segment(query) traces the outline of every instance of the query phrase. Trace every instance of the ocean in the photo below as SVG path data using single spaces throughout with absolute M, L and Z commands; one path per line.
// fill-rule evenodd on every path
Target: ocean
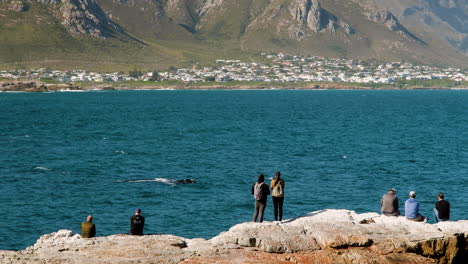
M 238 223 L 252 220 L 254 200 L 249 189 L 260 173 L 265 174 L 268 184 L 276 171 L 280 171 L 286 183 L 285 192 L 284 218 L 298 217 L 312 211 L 329 208 L 354 210 L 358 212 L 379 212 L 381 196 L 390 188 L 396 188 L 402 211 L 409 191 L 416 191 L 422 214 L 433 220 L 432 211 L 438 193 L 443 191 L 452 208 L 452 220 L 468 219 L 468 90 L 320 90 L 314 91 L 274 90 L 236 91 L 228 90 L 206 91 L 107 91 L 40 93 L 0 93 L 0 210 L 4 213 L 0 225 L 0 250 L 17 250 L 32 245 L 41 235 L 68 228 L 79 234 L 81 222 L 91 213 L 94 217 L 98 236 L 127 233 L 129 229 L 129 219 L 137 207 L 146 218 L 145 234 L 172 234 L 189 238 L 210 238 Z M 272 203 L 269 198 L 265 215 L 265 221 L 273 221 Z M 193 184 L 173 184 L 178 179 L 192 179 L 198 182 Z

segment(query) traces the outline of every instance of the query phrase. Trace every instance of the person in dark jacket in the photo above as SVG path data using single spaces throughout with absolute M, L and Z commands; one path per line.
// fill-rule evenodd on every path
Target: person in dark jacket
M 267 184 L 264 183 L 264 176 L 265 175 L 261 174 L 258 177 L 258 181 L 253 184 L 251 189 L 251 193 L 254 195 L 255 201 L 255 211 L 253 217 L 253 222 L 257 222 L 257 218 L 261 223 L 263 220 L 263 218 L 267 200 L 267 196 L 270 194 L 270 190 Z
M 143 231 L 145 222 L 145 218 L 141 215 L 141 209 L 136 209 L 135 211 L 135 215 L 130 218 L 130 224 L 131 226 L 130 231 L 130 235 L 143 235 Z
M 450 218 L 450 204 L 448 201 L 444 200 L 444 195 L 443 193 L 439 193 L 438 196 L 438 201 L 435 205 L 434 211 L 435 217 L 435 221 L 436 223 L 440 221 L 448 221 Z
M 86 222 L 82 222 L 81 227 L 81 234 L 82 238 L 91 238 L 95 236 L 96 234 L 96 230 L 95 225 L 96 224 L 92 223 L 93 218 L 92 215 L 88 215 L 87 217 L 87 221 Z

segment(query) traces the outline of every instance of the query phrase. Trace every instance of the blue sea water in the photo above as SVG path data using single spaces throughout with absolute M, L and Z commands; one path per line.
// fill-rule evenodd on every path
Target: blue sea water
M 146 219 L 145 233 L 172 234 L 191 238 L 198 237 L 210 238 L 238 223 L 250 221 L 253 213 L 253 199 L 249 189 L 260 173 L 264 173 L 269 180 L 278 169 L 286 182 L 285 218 L 300 216 L 312 211 L 328 208 L 350 209 L 359 212 L 379 212 L 380 197 L 391 187 L 396 188 L 402 208 L 409 191 L 416 190 L 423 214 L 433 218 L 431 211 L 438 192 L 444 192 L 451 203 L 453 220 L 468 219 L 468 91 L 427 90 L 423 91 L 293 91 L 271 90 L 267 91 L 117 91 L 74 93 L 0 93 L 0 209 L 3 213 L 0 223 L 0 249 L 21 249 L 33 244 L 41 235 L 63 229 L 79 232 L 80 224 L 91 213 L 94 217 L 98 236 L 129 232 L 129 217 L 140 207 Z M 197 180 L 197 184 L 177 185 L 157 181 L 125 182 L 131 180 L 157 178 L 172 180 L 189 178 Z M 269 199 L 265 217 L 267 221 L 273 220 L 272 203 Z

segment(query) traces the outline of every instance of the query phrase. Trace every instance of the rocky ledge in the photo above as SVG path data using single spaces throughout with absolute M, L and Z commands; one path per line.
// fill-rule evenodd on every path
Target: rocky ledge
M 317 263 L 442 263 L 467 263 L 468 255 L 468 221 L 446 222 L 435 224 L 413 222 L 401 217 L 387 217 L 372 213 L 360 214 L 347 210 L 322 210 L 282 222 L 246 223 L 239 224 L 209 240 L 201 239 L 188 239 L 171 235 L 151 235 L 139 236 L 117 235 L 84 239 L 68 230 L 61 230 L 55 233 L 44 235 L 32 246 L 20 251 L 0 251 L 0 263 L 167 263 Z
M 45 83 L 38 81 L 0 81 L 0 92 L 46 92 L 69 91 L 85 91 L 90 89 L 84 89 L 81 87 L 68 83 L 57 83 L 55 84 Z M 107 85 L 97 85 L 91 89 L 95 90 L 114 90 L 114 88 Z

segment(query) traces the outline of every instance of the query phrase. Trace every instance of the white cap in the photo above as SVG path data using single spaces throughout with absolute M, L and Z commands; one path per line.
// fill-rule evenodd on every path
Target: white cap
M 416 193 L 415 191 L 410 191 L 409 196 L 413 196 L 417 194 Z

